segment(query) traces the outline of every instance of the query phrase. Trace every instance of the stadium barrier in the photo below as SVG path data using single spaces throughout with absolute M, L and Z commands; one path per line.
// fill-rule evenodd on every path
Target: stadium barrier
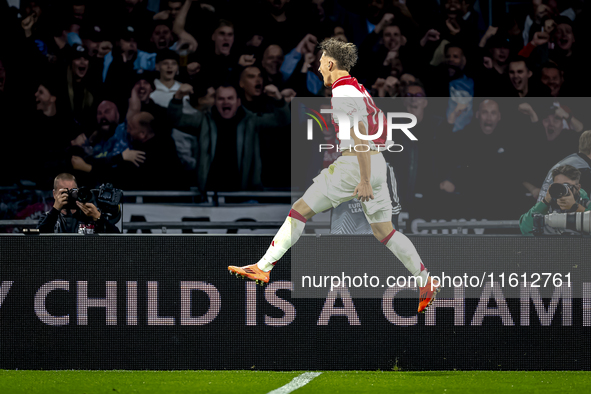
M 284 222 L 272 221 L 274 222 L 124 222 L 122 225 L 124 230 L 162 230 L 165 234 L 167 229 L 204 230 L 220 229 L 237 230 L 241 229 L 244 230 L 273 229 L 278 230 Z M 7 226 L 22 228 L 35 228 L 39 222 L 35 220 L 0 220 L 0 227 Z M 319 223 L 309 222 L 305 227 L 310 230 L 321 229 L 326 229 L 330 228 L 330 223 Z
M 519 228 L 519 220 L 498 220 L 494 221 L 484 220 L 474 221 L 470 222 L 464 221 L 442 221 L 434 223 L 421 223 L 417 224 L 418 230 L 429 230 L 452 229 L 456 229 L 460 231 L 464 229 L 512 229 Z
M 284 223 L 276 221 L 269 221 L 265 222 L 124 222 L 122 225 L 124 230 L 143 230 L 166 229 L 193 229 L 197 230 L 220 229 L 277 229 Z M 455 222 L 449 221 L 430 223 L 419 223 L 417 226 L 418 230 L 427 230 L 456 229 L 460 231 L 464 229 L 502 229 L 519 228 L 519 221 L 515 220 L 509 220 L 505 221 L 495 221 Z M 9 226 L 13 226 L 19 228 L 35 228 L 39 221 L 34 220 L 0 220 L 0 227 Z M 315 223 L 311 220 L 306 226 L 307 229 L 325 229 L 330 228 L 330 223 Z
M 416 315 L 417 299 L 396 299 L 387 289 L 381 299 L 348 299 L 346 293 L 330 294 L 320 298 L 292 298 L 295 281 L 291 276 L 292 252 L 288 252 L 272 273 L 272 281 L 264 288 L 228 275 L 226 265 L 256 262 L 272 240 L 270 236 L 152 235 L 39 235 L 0 235 L 0 369 L 133 369 L 177 370 L 181 369 L 334 370 L 589 370 L 591 365 L 591 278 L 589 266 L 591 255 L 590 238 L 542 238 L 499 236 L 410 236 L 422 257 L 433 267 L 455 260 L 471 265 L 486 265 L 496 260 L 510 268 L 520 264 L 537 264 L 571 272 L 578 291 L 555 293 L 548 299 L 530 292 L 520 298 L 504 298 L 502 288 L 476 298 L 466 298 L 454 291 L 453 298 L 439 298 L 425 315 Z M 372 236 L 303 236 L 298 246 L 324 252 L 363 245 L 374 250 L 377 242 Z M 389 264 L 401 265 L 385 253 Z

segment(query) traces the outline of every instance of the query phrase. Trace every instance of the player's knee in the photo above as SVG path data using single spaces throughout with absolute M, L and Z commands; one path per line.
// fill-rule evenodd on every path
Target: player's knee
M 306 204 L 302 198 L 300 198 L 300 199 L 296 201 L 292 207 L 292 209 L 299 213 L 300 214 L 307 219 L 309 219 L 316 214 L 315 213 L 307 204 Z
M 374 237 L 379 241 L 382 241 L 385 237 L 386 236 L 382 236 L 382 233 L 374 229 L 373 232 Z
M 373 223 L 375 224 L 371 224 L 372 231 L 375 238 L 380 241 L 384 240 L 387 237 L 391 234 L 394 229 L 392 225 L 388 225 L 384 223 Z

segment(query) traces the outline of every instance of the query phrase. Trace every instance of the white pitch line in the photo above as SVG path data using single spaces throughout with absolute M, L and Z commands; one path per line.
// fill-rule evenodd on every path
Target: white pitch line
M 321 372 L 306 372 L 296 377 L 291 381 L 287 384 L 279 388 L 269 392 L 268 394 L 287 394 L 292 392 L 302 387 L 321 374 Z

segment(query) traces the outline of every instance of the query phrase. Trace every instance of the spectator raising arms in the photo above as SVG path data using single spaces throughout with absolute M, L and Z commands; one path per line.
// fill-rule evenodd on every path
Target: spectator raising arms
M 261 177 L 260 138 L 273 138 L 265 132 L 274 128 L 289 124 L 289 110 L 287 104 L 276 87 L 272 85 L 265 86 L 264 93 L 275 101 L 274 112 L 260 116 L 244 110 L 235 88 L 231 86 L 221 86 L 216 89 L 215 104 L 211 112 L 196 111 L 193 115 L 184 115 L 182 109 L 182 98 L 192 93 L 193 89 L 190 85 L 183 85 L 177 92 L 168 109 L 169 116 L 173 119 L 174 126 L 198 137 L 199 143 L 197 162 L 198 167 L 197 182 L 199 189 L 203 192 L 210 190 L 256 190 L 262 186 Z

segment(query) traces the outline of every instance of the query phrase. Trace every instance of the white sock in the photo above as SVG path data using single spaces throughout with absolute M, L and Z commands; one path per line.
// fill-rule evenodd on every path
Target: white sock
M 265 272 L 269 272 L 275 265 L 280 258 L 286 253 L 289 248 L 295 244 L 300 237 L 305 227 L 306 219 L 296 211 L 292 209 L 285 221 L 275 236 L 270 247 L 257 264 L 258 268 Z
M 419 255 L 411 241 L 403 234 L 394 230 L 385 239 L 381 241 L 405 266 L 415 278 L 419 287 L 423 287 L 427 284 L 428 272 L 424 266 Z

